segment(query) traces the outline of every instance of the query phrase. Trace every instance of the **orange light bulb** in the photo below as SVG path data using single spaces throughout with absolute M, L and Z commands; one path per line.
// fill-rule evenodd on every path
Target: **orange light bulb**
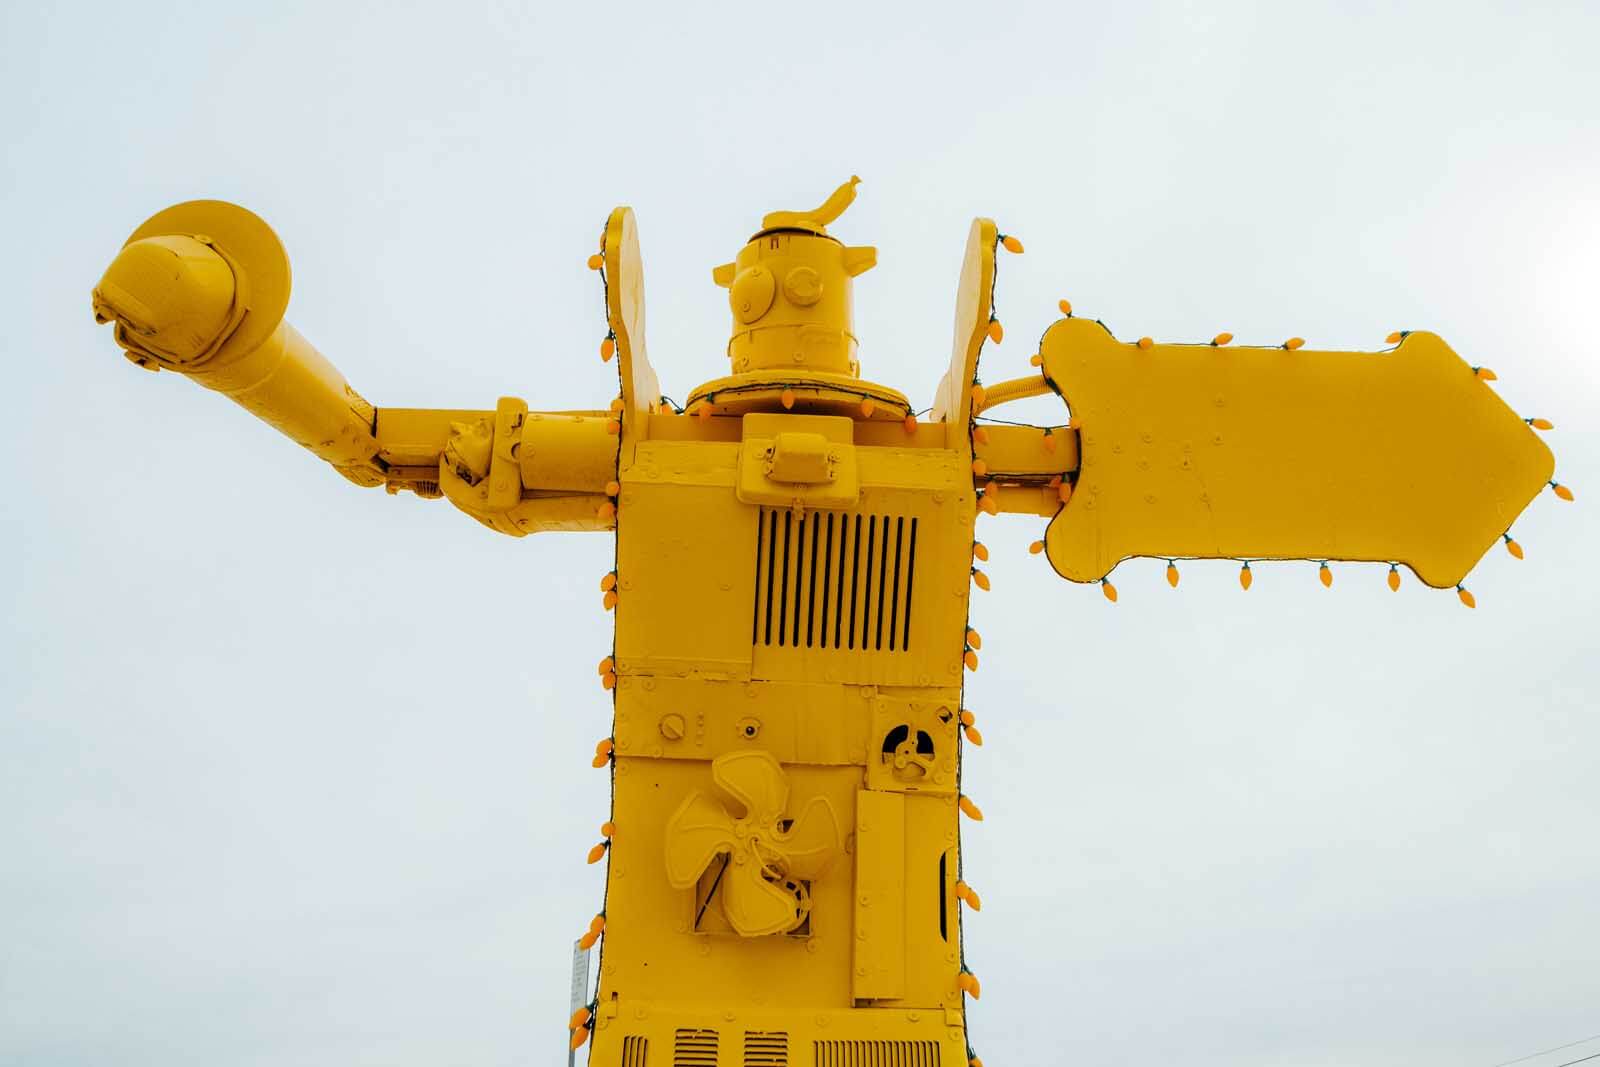
M 609 362 L 613 357 L 615 353 L 615 342 L 613 338 L 609 336 L 602 340 L 599 351 L 603 362 Z
M 982 641 L 981 636 L 976 630 L 969 627 L 966 631 L 965 638 L 966 643 L 974 649 L 982 650 Z
M 1230 343 L 1234 337 L 1232 333 L 1224 331 L 1217 334 L 1210 343 L 1214 346 L 1224 346 Z
M 590 865 L 594 864 L 604 857 L 608 847 L 604 843 L 600 843 L 593 846 L 588 852 L 586 861 Z
M 979 659 L 975 651 L 969 649 L 964 652 L 963 659 L 964 664 L 967 670 L 974 672 L 978 669 L 979 663 Z
M 969 797 L 962 795 L 959 799 L 959 807 L 962 813 L 966 815 L 974 821 L 982 822 L 984 817 L 981 810 Z
M 1100 584 L 1103 594 L 1108 601 L 1115 603 L 1119 597 L 1115 586 L 1108 579 L 1101 579 Z
M 1508 535 L 1503 535 L 1507 551 L 1515 558 L 1519 560 L 1524 559 L 1524 551 L 1521 545 Z
M 587 266 L 592 270 L 598 270 L 602 268 L 604 264 L 604 257 L 601 253 L 590 254 L 587 260 Z
M 1058 300 L 1058 308 L 1063 315 L 1070 317 L 1072 314 L 1072 305 L 1070 301 L 1065 299 Z
M 1170 587 L 1177 588 L 1179 584 L 1180 578 L 1179 572 L 1174 563 L 1169 561 L 1166 571 L 1166 578 Z
M 1003 327 L 997 318 L 991 318 L 988 324 L 987 330 L 989 339 L 995 344 L 999 344 L 1003 341 L 1004 332 Z
M 1028 550 L 1031 554 L 1037 555 L 1043 552 L 1045 548 L 1045 543 L 1041 540 L 1037 540 L 1030 543 Z
M 1283 346 L 1286 350 L 1293 351 L 1302 347 L 1305 343 L 1304 339 L 1299 337 L 1291 337 L 1285 342 Z
M 1387 577 L 1387 584 L 1391 591 L 1398 591 L 1401 584 L 1401 577 L 1396 566 L 1392 566 Z
M 1251 587 L 1253 580 L 1253 575 L 1248 563 L 1244 563 L 1239 574 L 1239 583 L 1242 589 L 1248 591 Z
M 1021 254 L 1024 250 L 1022 242 L 1014 236 L 1006 235 L 1001 238 L 1001 245 L 1008 251 L 1015 254 Z
M 1147 350 L 1153 346 L 1153 338 L 1146 336 L 1140 338 L 1137 342 L 1137 347 L 1142 350 Z
M 1468 608 L 1476 608 L 1476 603 L 1475 598 L 1472 593 L 1463 587 L 1458 585 L 1456 589 L 1460 602 Z
M 981 589 L 988 592 L 992 586 L 987 575 L 982 571 L 974 568 L 972 572 L 973 582 Z
M 974 542 L 973 547 L 973 556 L 980 561 L 987 561 L 990 557 L 989 551 L 985 545 L 980 542 Z

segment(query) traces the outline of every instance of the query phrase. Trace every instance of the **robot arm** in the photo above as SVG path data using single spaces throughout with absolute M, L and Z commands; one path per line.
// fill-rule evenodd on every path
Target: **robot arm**
M 530 413 L 523 401 L 504 397 L 493 412 L 376 408 L 355 391 L 324 356 L 283 319 L 290 291 L 289 259 L 275 233 L 253 213 L 221 201 L 192 201 L 159 212 L 133 233 L 92 292 L 96 321 L 115 324 L 113 335 L 129 360 L 148 370 L 171 370 L 223 394 L 323 460 L 355 485 L 408 489 L 422 497 L 444 496 L 487 526 L 515 536 L 547 529 L 606 529 L 614 525 L 605 505 L 615 475 L 620 423 L 608 412 Z

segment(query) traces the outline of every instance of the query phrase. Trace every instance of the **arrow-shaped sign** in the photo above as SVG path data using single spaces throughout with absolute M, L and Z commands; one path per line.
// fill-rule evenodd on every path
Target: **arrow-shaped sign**
M 1126 557 L 1368 560 L 1406 563 L 1426 584 L 1444 589 L 1456 585 L 1553 475 L 1553 457 L 1543 442 L 1440 337 L 1411 332 L 1391 351 L 1371 353 L 1118 342 L 1099 322 L 1065 318 L 1046 331 L 1040 350 L 1045 376 L 1066 400 L 1080 432 L 1081 465 L 1074 493 L 1049 526 L 1045 542 L 1048 557 L 1059 574 L 1076 581 L 1098 581 Z

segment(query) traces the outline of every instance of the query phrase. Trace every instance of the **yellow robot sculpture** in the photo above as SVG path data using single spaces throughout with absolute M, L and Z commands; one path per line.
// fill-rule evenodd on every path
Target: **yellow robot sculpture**
M 1406 565 L 1429 586 L 1455 589 L 1489 546 L 1507 534 L 1513 518 L 1551 481 L 1551 452 L 1491 389 L 1492 372 L 1467 365 L 1431 333 L 1397 333 L 1381 353 L 1312 352 L 1296 338 L 1270 347 L 1118 341 L 1101 323 L 1064 314 L 1042 336 L 1031 375 L 983 387 L 978 356 L 1004 336 L 992 308 L 997 249 L 1022 250 L 987 218 L 972 224 L 960 277 L 952 357 L 925 416 L 900 391 L 862 379 L 852 319 L 852 279 L 875 266 L 875 248 L 846 245 L 828 231 L 856 194 L 854 178 L 814 211 L 770 213 L 733 261 L 712 270 L 733 311 L 729 374 L 696 388 L 681 412 L 665 402 L 646 355 L 641 265 L 632 211 L 613 211 L 591 263 L 604 281 L 609 324 L 600 354 L 619 369 L 619 395 L 595 411 L 535 412 L 513 397 L 484 412 L 374 408 L 283 318 L 289 295 L 288 257 L 270 227 L 244 209 L 213 200 L 177 204 L 135 230 L 92 293 L 95 312 L 133 363 L 182 374 L 233 399 L 359 484 L 440 497 L 499 532 L 616 531 L 615 569 L 601 580 L 604 606 L 615 611 L 614 648 L 597 669 L 614 702 L 613 729 L 594 757 L 613 777 L 613 807 L 591 859 L 608 861 L 606 902 L 581 944 L 603 943 L 597 994 L 568 1021 L 575 1048 L 592 1034 L 591 1063 L 632 1067 L 941 1067 L 970 1060 L 964 1001 L 981 990 L 962 953 L 963 910 L 981 906 L 962 876 L 960 821 L 983 816 L 961 789 L 962 745 L 982 742 L 961 696 L 982 642 L 967 623 L 971 588 L 988 588 L 974 526 L 980 511 L 1050 520 L 1034 548 L 1066 579 L 1101 584 L 1124 557 L 1178 558 L 1234 559 L 1248 589 L 1251 562 L 1280 559 L 1340 560 Z M 1050 391 L 1067 401 L 1071 418 L 1043 428 L 985 421 L 997 404 Z

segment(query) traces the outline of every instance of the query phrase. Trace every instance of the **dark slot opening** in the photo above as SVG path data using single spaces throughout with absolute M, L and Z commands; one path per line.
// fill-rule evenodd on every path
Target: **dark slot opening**
M 914 570 L 917 539 L 917 517 L 912 517 L 911 521 L 906 576 L 905 615 L 901 651 L 909 650 L 909 635 L 912 617 L 912 594 L 914 587 Z
M 860 635 L 861 647 L 866 650 L 870 645 L 869 638 L 871 630 L 871 612 L 873 581 L 873 562 L 876 554 L 877 516 L 869 516 L 867 521 L 868 529 L 868 539 L 867 554 L 864 567 L 865 585 L 861 606 L 861 614 L 862 622 Z
M 798 649 L 800 644 L 801 624 L 801 605 L 802 577 L 805 571 L 806 555 L 806 521 L 803 516 L 795 525 L 797 541 L 795 554 L 793 609 L 793 628 L 791 644 Z
M 827 515 L 826 532 L 826 547 L 824 551 L 823 594 L 821 613 L 821 647 L 828 647 L 828 613 L 832 566 L 833 542 L 835 515 L 831 512 Z
M 879 650 L 883 649 L 883 627 L 884 603 L 886 591 L 887 565 L 889 554 L 888 538 L 889 534 L 889 517 L 885 515 L 882 519 L 882 548 L 878 562 L 879 566 L 877 600 L 875 623 L 875 648 Z
M 774 511 L 770 516 L 770 529 L 768 539 L 766 578 L 765 629 L 764 643 L 770 646 L 772 639 L 773 596 L 775 575 L 775 557 L 777 537 L 777 515 Z
M 895 543 L 893 585 L 890 603 L 889 645 L 891 652 L 896 649 L 896 633 L 899 615 L 899 605 L 901 581 L 902 548 L 904 532 L 904 517 L 896 517 L 895 522 Z
M 848 548 L 848 532 L 850 525 L 850 516 L 842 515 L 839 522 L 839 549 L 836 594 L 835 598 L 834 649 L 841 648 L 841 623 L 843 616 L 845 572 L 845 559 Z
M 761 609 L 760 584 L 764 543 L 764 517 L 758 512 L 757 530 L 758 536 L 755 564 L 755 571 L 757 586 L 757 594 L 754 599 L 752 613 L 752 645 L 757 644 L 760 634 Z
M 938 881 L 939 893 L 939 918 L 941 939 L 948 940 L 947 854 L 942 852 L 939 859 Z
M 792 513 L 786 511 L 784 515 L 781 590 L 779 605 L 778 644 L 781 648 L 785 643 L 789 597 L 790 546 L 792 527 Z
M 851 564 L 851 588 L 848 648 L 855 649 L 859 578 L 861 571 L 860 549 L 861 535 L 861 516 L 857 515 L 854 519 L 854 539 Z
M 811 521 L 811 548 L 809 566 L 806 623 L 806 647 L 813 647 L 814 621 L 816 612 L 815 595 L 816 589 L 818 545 L 820 530 L 820 515 L 814 512 Z

